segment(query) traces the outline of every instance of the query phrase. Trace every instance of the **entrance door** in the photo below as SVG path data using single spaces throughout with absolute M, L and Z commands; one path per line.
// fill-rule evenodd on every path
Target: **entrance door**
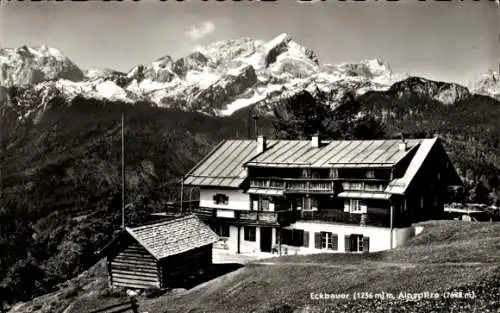
M 272 228 L 270 227 L 261 227 L 260 230 L 260 248 L 262 252 L 271 252 L 272 246 Z

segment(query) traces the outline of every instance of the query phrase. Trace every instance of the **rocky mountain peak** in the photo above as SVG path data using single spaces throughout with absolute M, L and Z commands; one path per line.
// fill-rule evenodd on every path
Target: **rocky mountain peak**
M 500 74 L 492 70 L 487 73 L 480 75 L 468 84 L 471 92 L 482 95 L 486 96 L 490 96 L 500 100 Z
M 187 56 L 179 59 L 175 61 L 174 65 L 173 70 L 177 75 L 181 76 L 185 76 L 189 70 L 200 70 L 209 63 L 210 60 L 203 53 L 196 51 Z
M 455 83 L 449 83 L 429 80 L 422 77 L 411 77 L 396 83 L 391 86 L 388 91 L 389 93 L 396 94 L 400 97 L 402 97 L 406 95 L 415 94 L 432 98 L 441 102 L 447 105 L 450 105 L 467 98 L 471 96 L 470 91 L 465 87 Z
M 0 65 L 2 82 L 6 87 L 14 85 L 34 89 L 29 94 L 31 100 L 36 93 L 39 99 L 31 102 L 38 108 L 43 108 L 45 102 L 57 91 L 69 101 L 79 94 L 84 97 L 132 102 L 139 100 L 149 102 L 160 107 L 175 108 L 188 111 L 197 111 L 213 115 L 228 115 L 248 106 L 256 106 L 265 111 L 272 112 L 271 104 L 281 97 L 287 97 L 303 90 L 332 92 L 339 97 L 346 92 L 351 92 L 359 96 L 369 91 L 389 91 L 401 97 L 411 94 L 424 95 L 450 105 L 470 96 L 468 88 L 456 84 L 432 81 L 425 78 L 394 74 L 389 64 L 378 58 L 356 62 L 321 65 L 314 51 L 296 42 L 290 34 L 283 33 L 267 41 L 250 38 L 231 39 L 196 47 L 193 52 L 175 61 L 168 54 L 147 64 L 134 66 L 127 74 L 109 69 L 89 69 L 84 73 L 58 50 L 44 46 L 34 47 L 25 46 L 14 49 L 0 49 Z M 491 73 L 476 80 L 472 93 L 500 95 L 497 73 Z
M 85 77 L 83 72 L 68 58 L 63 55 L 59 50 L 42 45 L 40 46 L 25 46 L 15 48 L 6 48 L 0 49 L 0 80 L 3 86 L 26 86 L 36 84 L 48 80 L 66 79 L 72 81 L 82 81 Z

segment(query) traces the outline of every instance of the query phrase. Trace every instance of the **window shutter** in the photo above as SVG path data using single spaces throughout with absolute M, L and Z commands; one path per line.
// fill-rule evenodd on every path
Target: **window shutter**
M 369 237 L 363 237 L 363 252 L 364 252 L 368 253 L 369 251 Z
M 304 231 L 303 234 L 303 246 L 305 247 L 309 247 L 309 233 L 308 231 Z
M 350 250 L 350 236 L 346 235 L 345 238 L 345 252 L 350 252 L 351 248 Z
M 320 232 L 316 232 L 315 235 L 315 248 L 317 249 L 321 249 L 321 234 Z
M 331 234 L 332 236 L 332 249 L 336 251 L 338 250 L 338 235 L 336 234 Z

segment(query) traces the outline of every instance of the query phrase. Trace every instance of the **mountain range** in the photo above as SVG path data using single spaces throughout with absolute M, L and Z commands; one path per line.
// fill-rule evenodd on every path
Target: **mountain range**
M 378 59 L 366 60 L 358 63 L 322 64 L 314 51 L 299 44 L 288 34 L 281 34 L 267 42 L 250 38 L 245 38 L 216 42 L 203 47 L 197 47 L 195 52 L 176 60 L 167 55 L 147 64 L 136 65 L 129 72 L 125 73 L 110 69 L 81 69 L 59 51 L 45 46 L 10 48 L 0 49 L 0 84 L 5 87 L 17 86 L 23 92 L 17 93 L 20 101 L 19 118 L 33 117 L 46 108 L 48 100 L 59 94 L 69 101 L 78 95 L 88 98 L 133 103 L 139 101 L 146 102 L 153 106 L 199 112 L 214 116 L 228 116 L 245 107 L 255 106 L 269 112 L 269 105 L 277 99 L 306 89 L 313 93 L 317 90 L 333 92 L 339 100 L 346 90 L 362 95 L 369 91 L 384 91 L 403 85 L 407 88 L 398 91 L 399 95 L 410 92 L 428 95 L 445 104 L 452 104 L 474 94 L 478 94 L 500 99 L 500 86 L 497 73 L 484 74 L 471 81 L 468 87 L 453 83 L 438 82 L 405 74 L 394 73 L 388 64 Z

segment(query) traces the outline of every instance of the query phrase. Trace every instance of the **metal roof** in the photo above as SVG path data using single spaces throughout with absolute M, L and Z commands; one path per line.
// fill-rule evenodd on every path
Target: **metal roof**
M 403 177 L 394 180 L 390 182 L 385 191 L 389 193 L 396 194 L 404 194 L 410 183 L 413 179 L 427 157 L 436 141 L 438 140 L 435 138 L 430 140 L 426 140 L 417 151 L 415 155 L 412 159 Z
M 189 172 L 185 177 L 184 184 L 188 185 L 207 186 L 212 186 L 238 188 L 246 177 L 246 170 L 243 164 L 257 155 L 257 144 L 256 140 L 225 140 L 220 144 L 204 159 Z
M 133 228 L 126 228 L 126 231 L 154 257 L 158 260 L 174 255 L 215 243 L 219 238 L 212 230 L 194 215 L 187 216 L 171 220 L 150 225 L 141 226 Z
M 407 146 L 405 150 L 400 149 L 401 140 L 378 140 L 330 141 L 319 147 L 313 147 L 310 140 L 267 140 L 267 150 L 259 154 L 256 140 L 227 140 L 222 142 L 204 159 L 185 176 L 184 184 L 191 185 L 216 187 L 239 188 L 247 177 L 245 166 L 270 167 L 277 167 L 288 168 L 293 167 L 302 168 L 306 167 L 315 168 L 369 168 L 392 167 L 405 157 L 412 149 L 417 149 L 403 177 L 395 180 L 390 183 L 385 192 L 393 194 L 403 194 L 430 151 L 437 141 L 437 137 L 432 139 L 409 139 L 405 141 Z M 252 190 L 250 192 L 261 192 Z
M 403 177 L 392 180 L 384 191 L 393 194 L 398 194 L 403 195 L 411 184 L 414 178 L 431 152 L 432 148 L 440 141 L 437 137 L 436 138 L 423 140 L 423 141 L 416 153 L 413 157 L 403 176 Z M 461 180 L 453 167 L 446 169 L 451 175 L 452 179 L 449 181 L 450 185 L 461 185 Z M 447 154 L 445 158 L 448 158 Z
M 400 140 L 364 140 L 342 141 L 332 141 L 325 145 L 317 148 L 311 146 L 311 141 L 307 140 L 298 141 L 290 140 L 271 141 L 268 145 L 267 150 L 246 163 L 246 165 L 264 167 L 303 167 L 305 166 L 313 168 L 348 167 L 388 167 L 392 166 L 408 153 L 409 150 L 421 143 L 424 139 L 406 139 L 407 149 L 403 151 L 399 149 Z

